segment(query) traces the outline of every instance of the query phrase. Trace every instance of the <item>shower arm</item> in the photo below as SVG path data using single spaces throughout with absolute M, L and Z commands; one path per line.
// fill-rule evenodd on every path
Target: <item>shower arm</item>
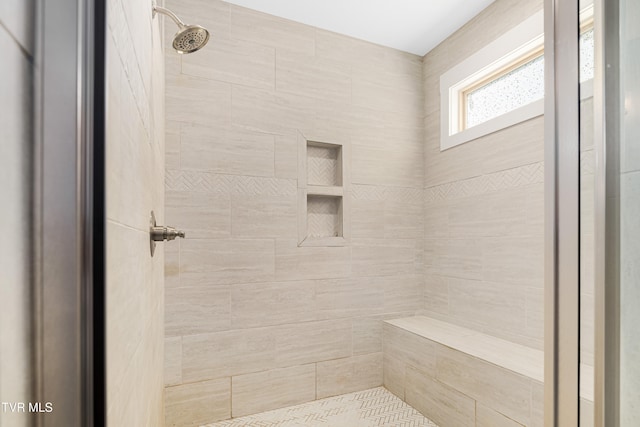
M 156 13 L 160 13 L 165 15 L 169 17 L 182 29 L 185 25 L 174 13 L 167 9 L 159 6 L 155 6 L 154 5 L 153 10 L 154 16 Z

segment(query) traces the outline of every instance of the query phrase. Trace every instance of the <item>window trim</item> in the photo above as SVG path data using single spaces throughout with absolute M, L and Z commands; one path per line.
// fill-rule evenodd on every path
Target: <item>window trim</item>
M 440 78 L 441 114 L 441 129 L 440 150 L 443 151 L 544 114 L 544 98 L 528 104 L 469 128 L 466 127 L 466 95 L 477 88 L 481 87 L 544 54 L 544 12 L 540 11 L 523 22 L 468 58 L 444 73 Z M 583 34 L 594 28 L 593 3 L 587 0 L 587 4 L 580 12 L 579 34 Z M 581 100 L 593 96 L 593 79 L 588 79 L 580 84 Z
M 460 111 L 461 105 L 461 94 L 471 86 L 492 76 L 510 66 L 516 61 L 543 47 L 544 41 L 544 13 L 540 11 L 443 74 L 440 79 L 441 109 L 441 136 L 440 147 L 442 151 L 535 117 L 542 115 L 544 111 L 544 99 L 533 102 L 467 129 L 461 127 Z

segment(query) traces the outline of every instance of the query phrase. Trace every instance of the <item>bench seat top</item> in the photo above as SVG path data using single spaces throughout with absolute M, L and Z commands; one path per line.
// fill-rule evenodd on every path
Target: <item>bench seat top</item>
M 424 316 L 414 316 L 397 319 L 385 320 L 387 324 L 400 328 L 427 339 L 512 371 L 540 382 L 544 382 L 544 352 L 519 344 L 446 322 Z M 580 393 L 582 398 L 593 401 L 593 367 L 581 363 L 581 382 Z

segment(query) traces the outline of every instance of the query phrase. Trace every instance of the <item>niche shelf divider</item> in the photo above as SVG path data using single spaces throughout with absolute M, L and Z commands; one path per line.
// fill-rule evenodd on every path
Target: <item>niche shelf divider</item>
M 349 217 L 349 186 L 350 178 L 348 174 L 349 145 L 346 140 L 308 135 L 298 134 L 298 246 L 305 247 L 335 247 L 346 246 L 350 240 Z

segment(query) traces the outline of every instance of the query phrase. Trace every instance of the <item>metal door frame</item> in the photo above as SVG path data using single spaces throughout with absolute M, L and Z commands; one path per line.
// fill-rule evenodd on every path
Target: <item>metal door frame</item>
M 620 359 L 620 287 L 620 211 L 619 207 L 620 171 L 619 163 L 620 119 L 620 66 L 619 55 L 620 49 L 619 0 L 595 0 L 595 51 L 596 77 L 594 81 L 594 119 L 595 131 L 594 146 L 596 158 L 595 207 L 595 355 L 594 404 L 595 408 L 594 423 L 596 427 L 619 427 Z
M 53 403 L 53 412 L 37 414 L 35 425 L 47 427 L 102 426 L 105 422 L 104 249 L 105 245 L 104 220 L 104 67 L 106 12 L 104 0 L 38 0 L 36 8 L 36 29 L 34 135 L 35 156 L 34 179 L 34 276 L 36 365 L 35 370 L 35 396 L 38 401 Z
M 545 426 L 579 427 L 579 368 L 580 270 L 579 266 L 580 232 L 580 149 L 579 32 L 579 0 L 545 0 L 545 271 Z

